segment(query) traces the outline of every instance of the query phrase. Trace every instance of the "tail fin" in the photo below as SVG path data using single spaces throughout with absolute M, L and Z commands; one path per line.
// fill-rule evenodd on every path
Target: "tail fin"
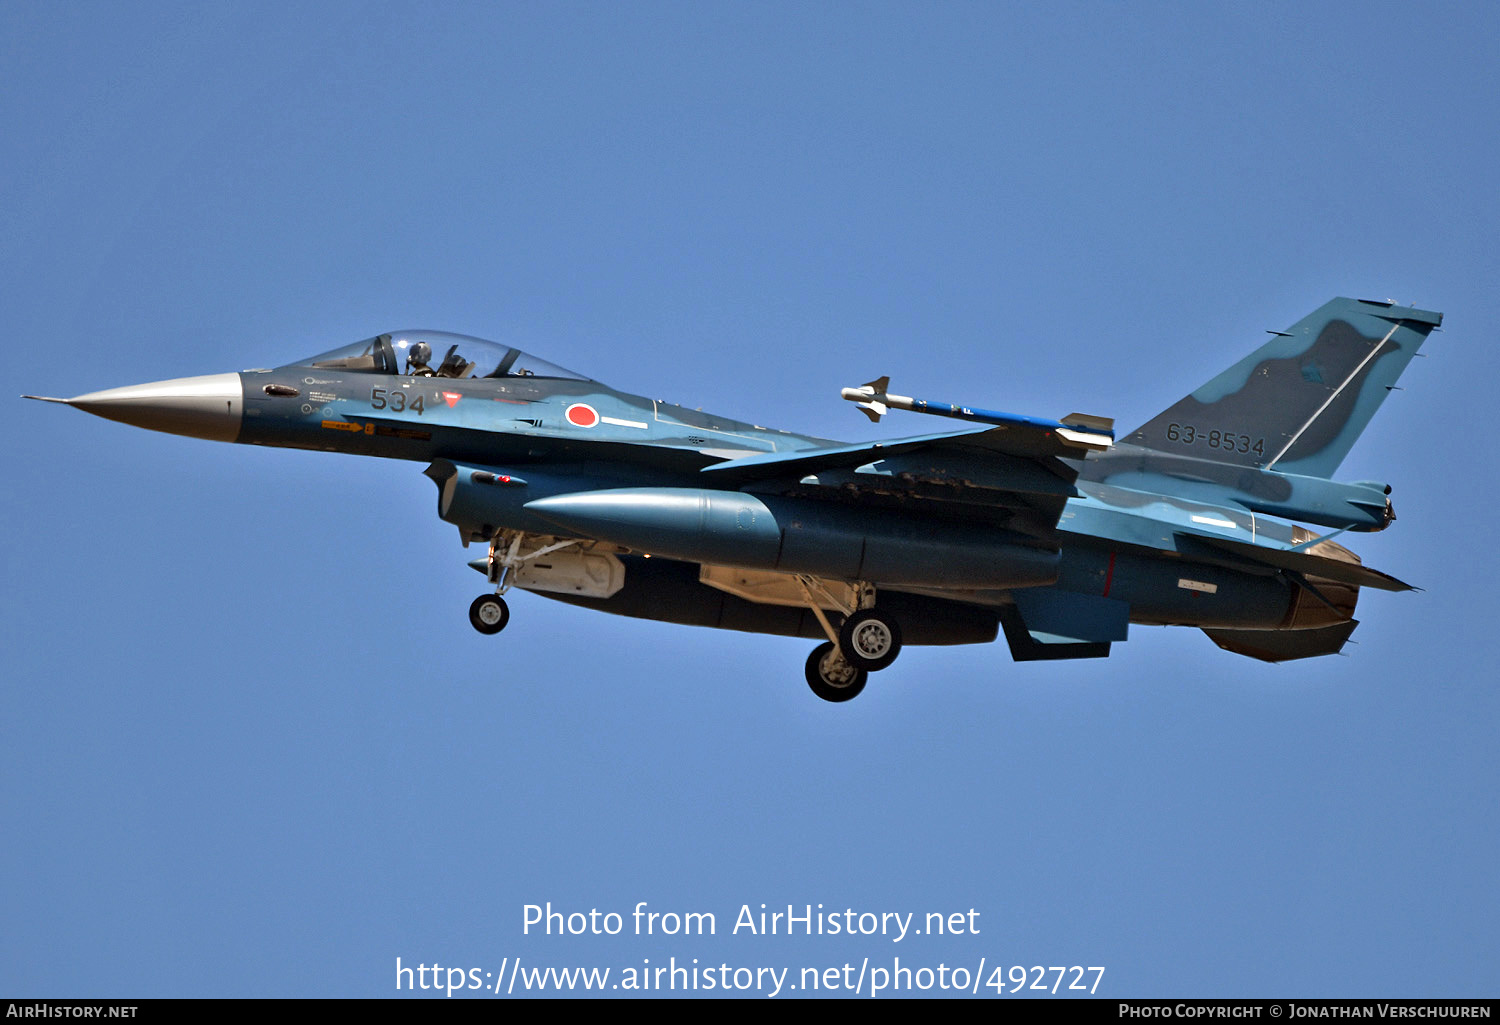
M 1135 431 L 1125 442 L 1154 450 L 1311 477 L 1331 478 L 1426 337 L 1442 322 L 1442 314 L 1387 303 L 1339 298 L 1332 300 Z

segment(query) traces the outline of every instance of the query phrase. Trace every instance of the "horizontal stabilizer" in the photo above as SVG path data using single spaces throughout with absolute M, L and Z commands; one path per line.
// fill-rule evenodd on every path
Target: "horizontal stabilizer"
M 1184 555 L 1226 553 L 1247 561 L 1308 576 L 1331 580 L 1355 586 L 1391 591 L 1406 591 L 1418 589 L 1394 577 L 1359 564 L 1290 549 L 1266 547 L 1217 537 L 1177 534 L 1177 551 Z

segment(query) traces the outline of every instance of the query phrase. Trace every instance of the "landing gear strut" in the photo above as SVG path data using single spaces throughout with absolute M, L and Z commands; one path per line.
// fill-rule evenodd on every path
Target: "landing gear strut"
M 490 541 L 488 579 L 496 585 L 494 593 L 478 596 L 470 606 L 469 619 L 474 628 L 481 633 L 489 635 L 500 633 L 508 623 L 509 613 L 507 604 L 501 596 L 510 588 L 515 571 L 537 557 L 576 545 L 579 541 L 571 539 L 548 544 L 522 554 L 522 546 L 527 536 L 522 532 L 496 534 Z
M 829 640 L 815 649 L 807 661 L 806 677 L 810 687 L 819 698 L 836 702 L 846 701 L 858 695 L 864 687 L 869 673 L 883 669 L 892 664 L 901 650 L 901 633 L 894 619 L 875 609 L 875 587 L 868 583 L 859 583 L 846 588 L 848 595 L 836 596 L 815 577 L 799 575 L 796 579 L 806 601 Z M 824 611 L 825 604 L 844 612 L 845 618 L 840 628 L 835 630 Z

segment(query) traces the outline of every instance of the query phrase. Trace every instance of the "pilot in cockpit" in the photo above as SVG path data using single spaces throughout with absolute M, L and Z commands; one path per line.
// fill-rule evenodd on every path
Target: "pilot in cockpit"
M 430 377 L 435 375 L 435 371 L 428 365 L 431 355 L 431 347 L 425 342 L 419 341 L 413 343 L 408 350 L 406 368 L 406 373 L 413 376 L 419 376 Z

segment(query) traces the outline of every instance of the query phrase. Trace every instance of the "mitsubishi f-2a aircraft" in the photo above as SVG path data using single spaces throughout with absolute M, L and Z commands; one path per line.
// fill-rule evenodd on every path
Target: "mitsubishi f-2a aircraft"
M 1441 315 L 1395 304 L 1339 298 L 1329 302 L 1120 441 L 1107 418 L 1074 414 L 1051 420 L 935 403 L 890 394 L 885 377 L 841 393 L 875 421 L 894 408 L 962 420 L 948 431 L 853 445 L 767 429 L 618 391 L 506 345 L 432 331 L 395 331 L 279 367 L 129 386 L 55 401 L 135 426 L 221 441 L 352 453 L 422 462 L 438 490 L 438 515 L 489 552 L 471 564 L 494 586 L 471 605 L 470 623 L 483 634 L 501 632 L 510 617 L 504 595 L 515 588 L 604 612 L 678 623 L 823 640 L 807 659 L 806 682 L 826 701 L 851 699 L 907 645 L 987 643 L 1003 631 L 1015 661 L 1104 657 L 1133 624 L 1197 626 L 1223 649 L 1271 662 L 1337 653 L 1350 636 L 1360 587 L 1407 591 L 1409 585 L 1370 568 L 1331 538 L 1344 532 L 1383 530 L 1394 518 L 1387 484 L 1333 481 L 1334 472 Z

